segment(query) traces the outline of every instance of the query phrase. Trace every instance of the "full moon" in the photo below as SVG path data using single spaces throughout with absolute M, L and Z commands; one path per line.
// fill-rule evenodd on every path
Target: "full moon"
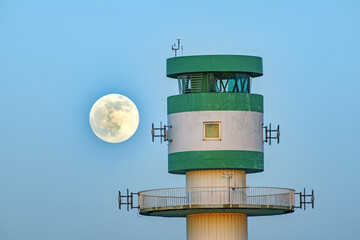
M 96 136 L 105 141 L 111 143 L 117 143 L 125 141 L 131 137 L 136 131 L 139 123 L 139 114 L 136 105 L 128 98 L 122 95 L 118 94 L 110 94 L 105 96 L 104 96 L 97 100 L 91 109 L 89 119 L 91 128 Z

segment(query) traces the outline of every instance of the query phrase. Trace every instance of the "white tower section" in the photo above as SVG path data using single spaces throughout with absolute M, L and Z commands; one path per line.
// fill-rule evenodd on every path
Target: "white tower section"
M 169 137 L 172 141 L 168 148 L 169 154 L 178 152 L 191 151 L 224 150 L 238 150 L 263 152 L 262 133 L 263 114 L 258 112 L 242 111 L 192 111 L 190 112 L 183 112 L 171 114 L 168 115 L 168 124 L 172 126 L 171 131 L 169 131 Z M 206 141 L 204 134 L 204 123 L 212 123 L 212 122 L 220 124 L 220 135 L 218 140 Z

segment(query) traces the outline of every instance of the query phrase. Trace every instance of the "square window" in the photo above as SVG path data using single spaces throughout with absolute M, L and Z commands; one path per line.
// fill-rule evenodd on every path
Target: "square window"
M 221 122 L 204 122 L 203 127 L 204 128 L 203 135 L 204 140 L 220 140 L 221 138 Z

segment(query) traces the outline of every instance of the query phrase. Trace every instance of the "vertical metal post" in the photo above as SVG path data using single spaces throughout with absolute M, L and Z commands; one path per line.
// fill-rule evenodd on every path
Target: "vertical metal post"
M 157 190 L 155 190 L 156 192 L 156 210 L 158 207 L 158 199 Z
M 130 208 L 133 209 L 133 194 L 131 191 L 130 198 L 131 203 Z
M 192 199 L 193 197 L 191 193 L 191 187 L 187 187 L 188 201 L 189 206 L 191 209 Z
M 231 196 L 231 194 L 230 190 L 231 192 L 230 181 L 230 177 L 229 175 L 228 182 L 228 204 L 231 204 L 231 198 L 230 200 Z
M 303 200 L 304 204 L 304 210 L 306 210 L 306 196 L 305 187 L 304 190 Z
M 129 211 L 129 189 L 127 189 L 127 211 Z
M 312 203 L 312 208 L 314 208 L 314 199 L 315 201 L 314 196 L 314 190 L 312 190 L 312 195 L 311 199 Z
M 140 207 L 143 205 L 142 200 L 142 196 L 139 192 L 138 197 L 138 207 L 140 211 Z
M 122 206 L 121 201 L 121 191 L 118 191 L 119 196 L 118 199 L 119 205 L 119 209 L 121 209 L 121 204 Z

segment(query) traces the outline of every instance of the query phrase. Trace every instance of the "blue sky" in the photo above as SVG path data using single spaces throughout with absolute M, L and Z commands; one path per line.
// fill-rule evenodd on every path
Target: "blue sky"
M 148 189 L 185 186 L 185 177 L 167 174 L 167 144 L 152 143 L 150 132 L 152 122 L 166 121 L 166 98 L 177 93 L 177 82 L 165 76 L 166 58 L 172 57 L 171 45 L 180 37 L 184 46 L 184 55 L 217 54 L 234 54 L 262 56 L 264 65 L 264 76 L 253 81 L 252 92 L 264 95 L 265 123 L 281 124 L 281 141 L 279 145 L 265 146 L 265 172 L 247 176 L 247 184 L 253 186 L 263 186 L 316 189 L 316 208 L 308 211 L 298 210 L 291 215 L 249 218 L 249 239 L 358 239 L 360 184 L 358 144 L 360 112 L 359 108 L 360 40 L 360 1 L 132 1 L 11 1 L 1 0 L 0 5 L 0 230 L 0 240 L 37 239 L 185 239 L 185 219 L 156 218 L 140 216 L 134 211 L 117 211 L 117 191 L 129 189 L 134 192 Z M 99 98 L 109 93 L 120 93 L 130 98 L 138 107 L 140 115 L 139 129 L 132 138 L 120 144 L 104 143 L 92 133 L 88 119 L 92 104 Z

